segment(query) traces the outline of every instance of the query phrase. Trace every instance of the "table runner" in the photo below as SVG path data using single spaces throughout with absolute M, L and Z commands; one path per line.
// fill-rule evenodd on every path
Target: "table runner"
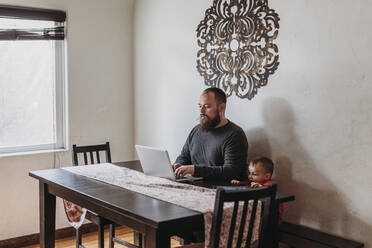
M 179 183 L 166 179 L 157 177 L 149 176 L 137 171 L 107 163 L 91 165 L 69 167 L 61 168 L 70 172 L 91 178 L 100 181 L 117 186 L 158 199 L 186 208 L 203 213 L 205 226 L 205 247 L 209 247 L 210 233 L 216 193 L 216 189 L 210 189 L 197 186 Z M 226 247 L 231 218 L 233 207 L 232 203 L 225 203 L 224 208 L 221 232 L 220 247 Z M 66 214 L 72 225 L 78 228 L 77 223 L 82 223 L 85 214 L 85 210 L 78 206 L 67 201 L 64 202 Z M 256 218 L 254 226 L 252 242 L 258 240 L 258 234 L 260 218 Z M 252 204 L 249 204 L 247 215 L 250 216 Z M 260 216 L 261 212 L 261 208 L 257 207 L 257 215 Z M 235 228 L 239 228 L 240 220 L 237 219 Z M 243 242 L 242 247 L 244 247 L 246 237 L 243 237 Z M 237 234 L 234 238 L 233 244 L 236 244 Z M 238 211 L 242 211 L 242 206 L 240 206 Z M 248 223 L 244 227 L 248 230 Z M 248 216 L 247 223 L 250 221 Z

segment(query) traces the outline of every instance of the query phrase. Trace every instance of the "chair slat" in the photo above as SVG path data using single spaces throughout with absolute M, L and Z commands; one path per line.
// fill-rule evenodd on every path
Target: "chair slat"
M 89 152 L 90 154 L 90 156 L 91 164 L 95 164 L 94 163 L 93 151 Z
M 243 236 L 244 229 L 246 221 L 247 212 L 248 206 L 248 200 L 245 200 L 242 212 L 240 224 L 238 236 L 237 245 L 236 247 L 241 247 L 241 244 Z
M 99 151 L 96 151 L 97 164 L 98 163 L 100 163 L 100 158 Z
M 86 166 L 88 163 L 87 156 L 86 152 L 83 153 L 84 157 L 84 162 Z
M 256 213 L 258 202 L 258 200 L 254 200 L 250 217 L 248 232 L 247 238 L 246 239 L 246 243 L 245 247 L 248 248 L 250 248 L 251 240 L 253 232 L 254 223 L 255 221 Z
M 234 234 L 235 227 L 237 215 L 237 211 L 239 206 L 239 201 L 235 201 L 234 205 L 233 214 L 232 214 L 230 227 L 228 240 L 227 247 L 227 248 L 231 248 L 232 246 L 232 242 Z
M 217 189 L 215 204 L 215 208 L 213 217 L 212 222 L 212 227 L 211 229 L 214 234 L 211 238 L 211 247 L 214 248 L 218 248 L 219 246 L 220 235 L 221 227 L 220 223 L 222 222 L 223 210 L 224 200 L 223 202 L 224 196 L 224 192 L 226 192 L 222 189 Z

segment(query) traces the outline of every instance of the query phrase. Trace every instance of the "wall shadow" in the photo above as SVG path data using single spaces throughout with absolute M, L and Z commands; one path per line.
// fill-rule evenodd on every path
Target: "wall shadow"
M 285 204 L 285 208 L 284 219 L 291 222 L 308 226 L 328 233 L 340 235 L 361 242 L 365 242 L 366 247 L 371 247 L 372 244 L 367 241 L 372 230 L 371 225 L 356 217 L 356 214 L 346 208 L 346 204 L 350 197 L 342 193 L 342 187 L 333 183 L 330 179 L 331 175 L 326 175 L 320 171 L 311 156 L 302 144 L 296 131 L 296 122 L 292 107 L 287 100 L 280 98 L 271 98 L 264 101 L 262 112 L 264 123 L 263 127 L 249 130 L 246 133 L 249 144 L 249 153 L 248 158 L 250 159 L 256 156 L 268 156 L 272 158 L 275 164 L 274 180 L 278 182 L 279 191 L 294 194 L 297 199 L 293 202 Z
M 248 155 L 247 160 L 249 161 L 258 156 L 265 156 L 270 158 L 271 156 L 271 149 L 270 144 L 264 129 L 262 128 L 257 128 L 246 131 L 245 134 L 246 134 L 249 146 L 248 149 Z

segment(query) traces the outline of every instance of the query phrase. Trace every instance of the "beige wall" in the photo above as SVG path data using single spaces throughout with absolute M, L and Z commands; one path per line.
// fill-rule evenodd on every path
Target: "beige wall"
M 364 242 L 367 248 L 372 246 L 372 221 L 370 193 L 372 189 L 372 174 L 369 169 L 372 158 L 372 131 L 371 127 L 372 101 L 369 83 L 372 78 L 370 67 L 371 51 L 369 45 L 372 35 L 368 24 L 372 22 L 371 1 L 325 0 L 271 0 L 270 4 L 281 16 L 281 26 L 278 41 L 281 63 L 277 72 L 252 101 L 229 97 L 227 116 L 245 130 L 250 144 L 249 157 L 260 155 L 272 156 L 277 166 L 276 177 L 282 190 L 295 193 L 297 201 L 286 205 L 285 219 Z M 167 148 L 173 160 L 178 154 L 191 127 L 198 122 L 197 102 L 199 94 L 205 87 L 196 70 L 196 27 L 213 0 L 113 0 L 107 1 L 89 0 L 0 0 L 0 4 L 13 4 L 40 7 L 63 9 L 68 12 L 68 44 L 70 143 L 88 144 L 111 140 L 113 161 L 133 159 L 133 130 L 136 143 Z M 38 182 L 28 177 L 28 171 L 62 166 L 71 164 L 70 152 L 0 158 L 0 212 L 0 240 L 38 232 Z M 59 201 L 57 219 L 57 227 L 67 226 Z M 132 43 L 133 4 L 135 26 L 134 47 Z M 100 27 L 103 35 L 99 36 L 93 27 Z M 132 64 L 134 60 L 134 88 L 132 82 Z M 136 128 L 132 125 L 134 112 Z M 132 58 L 132 46 L 136 53 Z
M 245 129 L 250 146 L 248 156 L 265 155 L 272 157 L 276 164 L 276 175 L 280 189 L 296 195 L 296 201 L 285 206 L 285 219 L 328 232 L 364 242 L 367 248 L 372 246 L 372 216 L 371 209 L 372 175 L 371 171 L 372 151 L 372 93 L 370 84 L 372 80 L 371 62 L 372 18 L 372 1 L 328 0 L 270 0 L 268 4 L 278 12 L 281 18 L 278 42 L 281 63 L 277 72 L 269 80 L 268 85 L 260 89 L 258 95 L 251 101 L 230 97 L 228 101 L 227 117 Z M 188 133 L 198 119 L 197 105 L 199 94 L 205 87 L 202 79 L 196 70 L 196 27 L 203 18 L 206 9 L 211 6 L 213 0 L 136 0 L 135 12 L 135 143 L 168 148 L 173 161 L 180 151 Z
M 59 9 L 67 11 L 68 19 L 68 31 L 67 35 L 68 43 L 68 87 L 69 121 L 70 143 L 89 144 L 110 141 L 113 161 L 120 161 L 133 159 L 133 96 L 132 67 L 133 55 L 132 51 L 133 25 L 133 0 L 111 0 L 107 1 L 93 0 L 0 0 L 0 4 L 8 4 Z M 0 196 L 1 200 L 0 209 L 0 240 L 39 232 L 38 215 L 38 182 L 28 176 L 28 171 L 71 165 L 71 152 L 67 152 L 0 158 Z M 57 227 L 67 226 L 61 202 L 57 202 Z

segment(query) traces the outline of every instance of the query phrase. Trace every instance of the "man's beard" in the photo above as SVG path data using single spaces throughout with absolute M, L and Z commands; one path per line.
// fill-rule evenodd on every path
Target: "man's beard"
M 217 114 L 215 118 L 211 119 L 207 116 L 205 114 L 203 119 L 201 114 L 200 119 L 200 121 L 199 130 L 203 132 L 206 131 L 208 131 L 214 128 L 221 122 L 220 116 L 218 111 Z

